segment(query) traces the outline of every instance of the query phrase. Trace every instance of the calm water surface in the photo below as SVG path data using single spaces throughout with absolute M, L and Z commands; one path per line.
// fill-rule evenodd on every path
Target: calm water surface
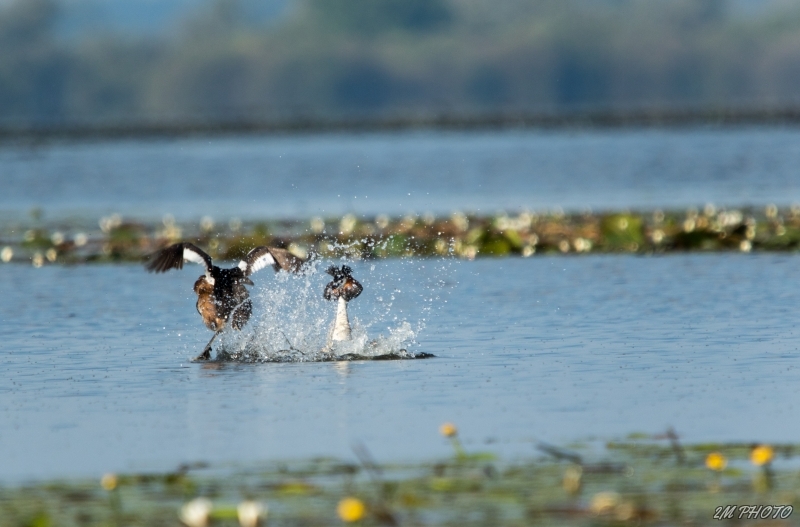
M 455 209 L 494 213 L 497 209 L 552 209 L 559 206 L 569 210 L 621 208 L 697 206 L 709 202 L 727 206 L 776 204 L 787 205 L 800 200 L 800 128 L 766 128 L 643 130 L 460 132 L 279 136 L 82 143 L 54 143 L 30 147 L 0 145 L 0 214 L 19 215 L 38 205 L 51 218 L 73 214 L 93 216 L 113 212 L 158 218 L 169 212 L 180 218 L 218 217 L 271 218 L 323 216 L 353 212 L 359 214 L 449 213 Z
M 375 336 L 407 320 L 418 332 L 409 349 L 434 353 L 436 359 L 386 362 L 204 365 L 187 362 L 210 337 L 193 308 L 194 269 L 153 277 L 138 266 L 3 266 L 0 275 L 0 334 L 5 364 L 0 383 L 0 449 L 4 454 L 0 480 L 99 474 L 111 470 L 168 470 L 183 461 L 239 462 L 326 454 L 349 457 L 351 441 L 362 440 L 379 460 L 426 459 L 450 452 L 436 430 L 444 420 L 457 422 L 468 449 L 490 449 L 504 456 L 529 455 L 536 440 L 562 442 L 594 436 L 609 438 L 636 431 L 659 432 L 672 425 L 689 441 L 720 440 L 795 441 L 799 435 L 800 371 L 796 305 L 800 302 L 797 255 L 599 256 L 463 261 L 385 261 L 355 264 L 356 276 L 365 277 L 365 294 L 351 305 L 351 317 Z M 264 309 L 286 284 L 262 272 L 255 277 L 256 310 Z M 310 288 L 321 291 L 325 278 L 312 275 Z M 293 327 L 293 331 L 319 332 L 319 327 Z

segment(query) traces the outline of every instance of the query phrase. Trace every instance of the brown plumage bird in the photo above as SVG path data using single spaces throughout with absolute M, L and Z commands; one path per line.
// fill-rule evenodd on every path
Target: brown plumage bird
M 347 313 L 347 303 L 351 300 L 359 296 L 363 290 L 362 285 L 352 277 L 352 269 L 348 266 L 344 265 L 338 268 L 334 266 L 329 267 L 326 272 L 332 276 L 333 280 L 325 286 L 323 297 L 327 300 L 337 300 L 337 312 L 333 327 L 328 342 L 350 340 L 351 336 L 351 330 Z
M 191 243 L 178 243 L 161 250 L 151 256 L 146 265 L 147 271 L 159 273 L 174 269 L 182 269 L 184 261 L 197 263 L 205 266 L 205 274 L 200 276 L 194 284 L 194 291 L 198 295 L 197 309 L 207 327 L 215 332 L 211 339 L 196 360 L 206 360 L 210 358 L 211 344 L 229 323 L 235 329 L 240 330 L 249 320 L 252 310 L 252 305 L 246 285 L 254 285 L 249 276 L 253 273 L 271 265 L 276 272 L 282 270 L 297 272 L 305 261 L 280 248 L 260 246 L 250 251 L 237 266 L 229 269 L 222 269 L 214 265 L 210 256 Z

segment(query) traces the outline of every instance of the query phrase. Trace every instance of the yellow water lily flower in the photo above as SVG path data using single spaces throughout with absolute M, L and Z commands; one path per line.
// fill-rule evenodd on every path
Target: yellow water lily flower
M 448 437 L 453 437 L 457 435 L 458 431 L 456 426 L 451 423 L 447 422 L 442 424 L 440 428 L 440 432 L 443 436 Z
M 725 456 L 718 452 L 711 452 L 706 458 L 705 464 L 708 469 L 715 471 L 721 471 L 725 469 L 728 462 Z
M 761 466 L 765 465 L 771 462 L 774 456 L 774 451 L 770 446 L 766 445 L 759 445 L 754 448 L 751 452 L 751 461 L 754 465 Z
M 107 491 L 115 490 L 118 484 L 118 479 L 116 475 L 112 473 L 106 473 L 101 479 L 101 487 Z
M 337 507 L 337 513 L 341 520 L 348 523 L 359 521 L 364 517 L 366 510 L 365 504 L 360 499 L 349 497 L 340 501 Z

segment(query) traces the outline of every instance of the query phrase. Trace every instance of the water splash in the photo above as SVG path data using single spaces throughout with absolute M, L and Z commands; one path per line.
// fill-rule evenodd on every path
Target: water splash
M 330 262 L 313 262 L 304 273 L 297 275 L 280 273 L 273 279 L 264 281 L 251 291 L 254 307 L 250 324 L 241 332 L 227 332 L 221 335 L 216 351 L 216 361 L 255 362 L 308 362 L 354 360 L 390 360 L 428 358 L 431 354 L 412 350 L 431 313 L 441 299 L 443 279 L 437 278 L 432 280 L 428 272 L 424 280 L 414 271 L 420 266 L 435 266 L 437 277 L 447 271 L 450 265 L 448 260 L 422 260 L 406 259 L 387 266 L 369 262 L 349 262 L 355 277 L 364 284 L 364 293 L 348 306 L 353 338 L 348 341 L 331 342 L 330 336 L 337 303 L 324 300 L 321 294 L 330 277 L 323 272 Z

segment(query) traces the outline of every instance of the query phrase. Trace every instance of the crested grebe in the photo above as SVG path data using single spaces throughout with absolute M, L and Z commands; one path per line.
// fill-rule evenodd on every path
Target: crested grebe
M 205 274 L 199 277 L 195 283 L 194 290 L 198 296 L 197 309 L 207 327 L 215 332 L 211 339 L 196 360 L 210 360 L 211 345 L 214 340 L 223 330 L 229 322 L 234 329 L 239 330 L 246 324 L 251 315 L 252 305 L 245 285 L 254 285 L 248 276 L 270 265 L 277 271 L 282 270 L 297 272 L 305 262 L 285 249 L 262 246 L 252 249 L 237 266 L 230 269 L 222 269 L 214 265 L 210 256 L 191 243 L 177 243 L 151 255 L 146 267 L 149 272 L 161 273 L 173 269 L 182 269 L 185 260 L 205 266 Z
M 327 300 L 337 300 L 338 303 L 336 315 L 329 342 L 350 340 L 351 336 L 351 331 L 347 313 L 347 302 L 359 296 L 363 289 L 362 285 L 351 276 L 352 271 L 350 267 L 344 265 L 339 268 L 332 266 L 328 268 L 326 272 L 334 278 L 330 283 L 326 285 L 323 296 Z

